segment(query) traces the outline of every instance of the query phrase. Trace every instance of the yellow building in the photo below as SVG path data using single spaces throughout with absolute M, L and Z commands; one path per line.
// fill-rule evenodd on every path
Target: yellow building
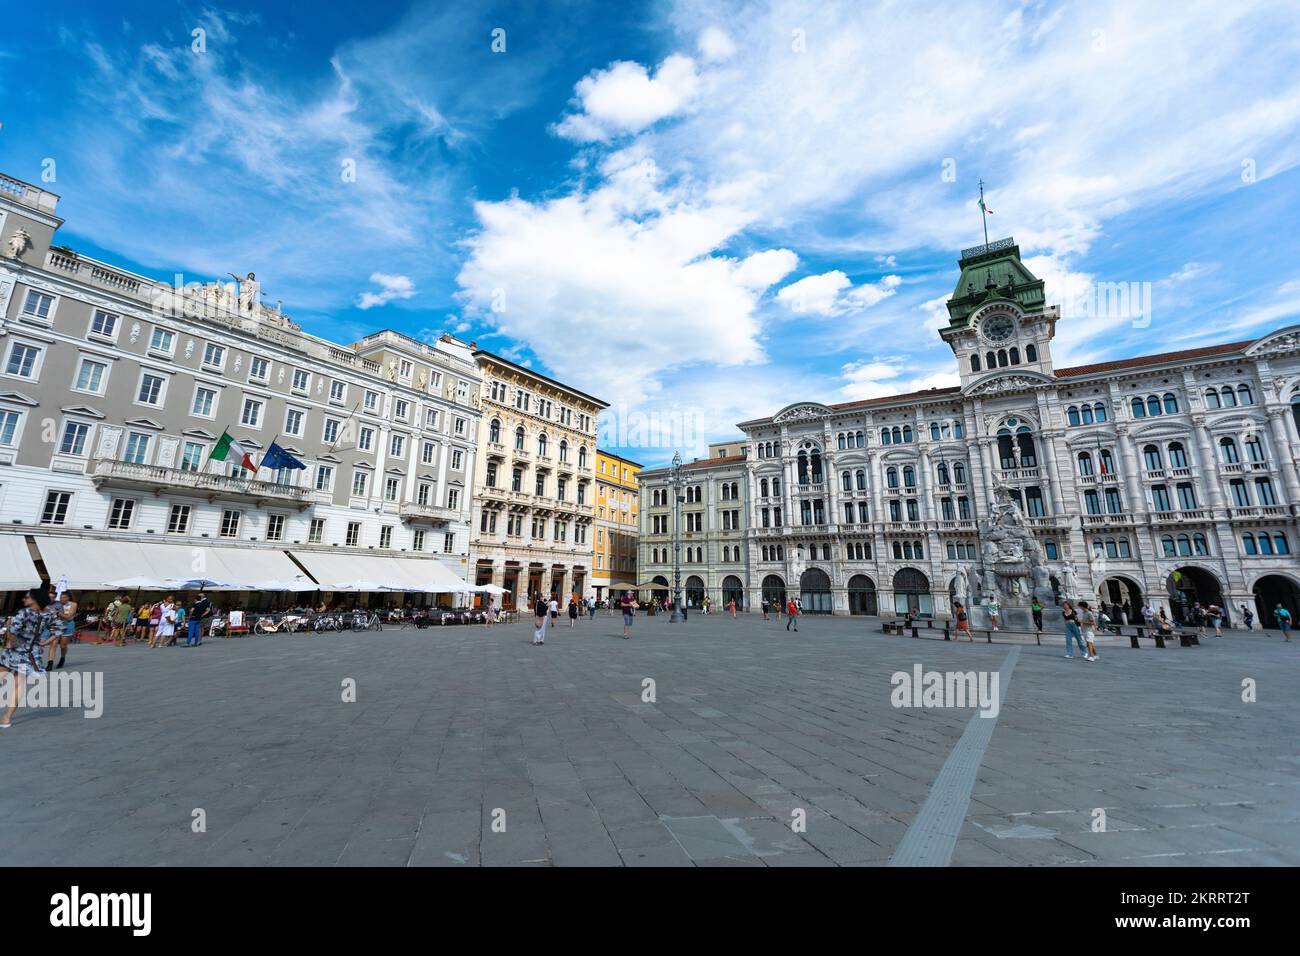
M 612 590 L 618 592 L 623 586 L 636 587 L 639 508 L 638 477 L 643 465 L 598 448 L 596 452 L 596 479 L 594 564 L 591 581 L 597 600 L 607 598 Z

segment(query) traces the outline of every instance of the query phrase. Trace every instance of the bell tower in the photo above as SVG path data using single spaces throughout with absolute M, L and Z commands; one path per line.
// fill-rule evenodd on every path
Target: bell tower
M 1014 239 L 1008 237 L 963 250 L 959 261 L 960 275 L 953 296 L 948 300 L 949 324 L 939 333 L 953 350 L 957 359 L 963 388 L 1013 370 L 1052 376 L 1050 345 L 1058 315 L 1058 308 L 1045 306 L 1044 283 L 1025 267 Z

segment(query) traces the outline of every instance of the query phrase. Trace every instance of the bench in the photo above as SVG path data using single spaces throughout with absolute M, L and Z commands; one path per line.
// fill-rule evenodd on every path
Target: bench
M 1143 625 L 1132 627 L 1132 633 L 1127 635 L 1130 640 L 1130 648 L 1135 649 L 1140 648 L 1140 639 L 1148 636 L 1145 632 L 1149 630 L 1157 648 L 1165 648 L 1167 638 L 1177 638 L 1181 647 L 1199 646 L 1199 637 L 1194 631 L 1180 630 L 1172 630 L 1167 633 L 1163 632 L 1157 628 L 1150 628 Z M 1115 633 L 1120 636 L 1125 636 L 1123 626 L 1115 628 Z

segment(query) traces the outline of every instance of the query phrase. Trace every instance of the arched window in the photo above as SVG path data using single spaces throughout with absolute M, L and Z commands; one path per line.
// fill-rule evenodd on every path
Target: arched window
M 1003 428 L 998 431 L 997 436 L 1000 464 L 1004 471 L 1016 468 L 1016 457 L 1014 440 L 1009 429 Z
M 916 484 L 914 467 L 910 465 L 906 465 L 903 469 L 903 483 L 906 488 L 913 488 Z
M 1101 403 L 1096 403 L 1093 407 L 1095 421 L 1099 423 L 1103 423 L 1107 421 L 1107 415 L 1106 406 Z
M 568 445 L 567 440 L 561 439 L 558 446 L 558 456 L 560 462 L 568 462 Z
M 1244 383 L 1237 386 L 1237 397 L 1241 405 L 1249 405 L 1253 404 L 1253 396 L 1250 387 Z
M 1105 475 L 1114 475 L 1116 472 L 1113 457 L 1111 451 L 1107 449 L 1102 449 L 1098 452 L 1100 472 Z
M 1184 468 L 1188 467 L 1188 458 L 1184 447 L 1181 442 L 1171 442 L 1168 447 L 1168 451 L 1170 467 L 1175 468 Z
M 1206 408 L 1212 410 L 1218 409 L 1222 407 L 1220 396 L 1217 390 L 1211 388 L 1206 390 L 1204 397 Z
M 1082 424 L 1093 424 L 1093 416 L 1091 407 L 1085 404 L 1081 409 L 1080 414 Z
M 1230 437 L 1224 437 L 1219 441 L 1222 461 L 1227 464 L 1236 464 L 1240 462 L 1239 453 L 1235 441 Z
M 842 487 L 844 491 L 852 491 L 852 482 L 851 473 L 848 471 L 844 471 L 841 476 L 842 482 Z
M 1143 401 L 1140 397 L 1135 397 L 1130 401 L 1132 417 L 1137 418 L 1145 417 L 1146 411 Z
M 889 467 L 886 472 L 886 483 L 889 488 L 898 488 L 898 470 L 894 467 Z
M 1265 461 L 1265 452 L 1261 437 L 1257 434 L 1251 433 L 1244 439 L 1244 443 L 1248 460 L 1252 462 L 1259 463 Z
M 887 428 L 881 428 L 881 445 L 887 445 L 891 444 L 891 431 Z
M 930 436 L 932 441 L 939 441 L 941 436 L 939 424 L 932 421 L 930 424 Z
M 1273 539 L 1276 553 L 1280 555 L 1290 554 L 1289 543 L 1285 533 L 1279 531 L 1274 533 Z
M 779 496 L 781 492 L 780 489 L 780 478 L 772 478 L 772 492 L 773 496 Z
M 515 432 L 515 448 L 518 450 L 524 450 L 525 446 L 525 431 L 523 426 L 518 426 Z
M 1165 557 L 1175 557 L 1177 553 L 1176 547 L 1174 541 L 1173 536 L 1166 534 L 1161 537 L 1162 550 Z
M 580 446 L 578 453 L 578 464 L 580 468 L 585 468 L 587 464 L 587 451 L 585 446 Z
M 1161 408 L 1160 401 L 1156 396 L 1152 395 L 1147 397 L 1147 411 L 1149 416 L 1155 417 L 1161 415 Z
M 1000 349 L 997 354 L 998 366 L 1001 367 L 1006 367 L 1008 364 L 1008 355 L 1006 349 Z
M 1067 420 L 1069 425 L 1073 426 L 1077 426 L 1081 424 L 1081 421 L 1078 407 L 1073 405 L 1068 407 L 1067 412 Z
M 863 431 L 855 431 L 856 447 L 862 448 L 865 447 L 865 435 Z
M 1193 548 L 1195 555 L 1204 556 L 1209 554 L 1207 539 L 1203 533 L 1196 531 L 1193 535 Z
M 1089 477 L 1093 475 L 1093 464 L 1091 456 L 1088 452 L 1082 452 L 1078 454 L 1078 474 L 1084 477 Z
M 953 466 L 954 483 L 961 485 L 966 484 L 966 467 L 964 462 L 956 462 Z
M 1268 533 L 1262 531 L 1258 536 L 1259 551 L 1261 555 L 1271 555 L 1273 552 L 1272 543 Z
M 903 427 L 903 443 L 912 443 L 914 440 L 913 431 L 910 425 Z
M 1258 550 L 1253 533 L 1246 532 L 1242 537 L 1243 549 L 1245 554 L 1250 555 L 1258 555 Z
M 943 462 L 940 462 L 937 467 L 938 483 L 945 486 L 950 484 L 949 471 L 947 464 Z
M 1026 362 L 1035 362 L 1038 360 L 1037 355 L 1036 346 L 1033 344 L 1027 344 L 1025 348 L 1025 354 Z
M 501 423 L 499 419 L 494 418 L 490 423 L 489 432 L 489 440 L 494 443 L 500 443 Z
M 859 469 L 855 472 L 856 484 L 857 490 L 862 491 L 866 490 L 866 474 L 863 469 Z
M 970 367 L 972 373 L 977 373 L 981 371 L 981 364 L 979 354 L 972 354 L 970 357 Z
M 1035 443 L 1030 429 L 1024 425 L 1017 429 L 1016 438 L 1019 447 L 1021 467 L 1035 467 L 1037 464 Z
M 769 482 L 767 478 L 763 478 L 760 482 L 760 493 L 762 497 L 769 497 Z
M 537 452 L 540 457 L 545 457 L 547 454 L 548 442 L 547 436 L 543 433 L 538 436 L 537 443 Z
M 1120 558 L 1132 558 L 1131 549 L 1129 541 L 1127 538 L 1121 538 L 1118 542 L 1118 552 Z
M 1177 542 L 1178 552 L 1180 556 L 1191 556 L 1192 550 L 1190 536 L 1186 533 L 1180 533 L 1177 538 Z
M 991 351 L 987 352 L 985 357 L 986 361 L 986 368 L 991 370 L 997 367 L 997 361 L 995 352 Z
M 1013 347 L 1009 350 L 1010 364 L 1014 366 L 1020 364 L 1020 355 L 1018 347 Z
M 1231 386 L 1224 385 L 1220 390 L 1223 407 L 1237 407 L 1236 395 Z
M 1164 413 L 1169 414 L 1176 414 L 1179 410 L 1178 401 L 1176 395 L 1172 393 L 1164 393 L 1163 398 Z
M 1162 470 L 1163 464 L 1159 447 L 1153 444 L 1147 444 L 1143 449 L 1144 465 L 1147 471 L 1157 471 Z

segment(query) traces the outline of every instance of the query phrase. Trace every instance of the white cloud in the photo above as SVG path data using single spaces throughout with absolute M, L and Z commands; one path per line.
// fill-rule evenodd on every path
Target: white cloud
M 384 305 L 391 301 L 411 299 L 416 293 L 415 285 L 409 277 L 402 275 L 391 275 L 375 272 L 370 277 L 370 281 L 380 287 L 380 292 L 366 291 L 357 296 L 356 306 L 363 310 Z
M 830 317 L 868 308 L 895 294 L 902 281 L 898 275 L 887 275 L 877 283 L 854 286 L 844 272 L 836 270 L 827 273 L 806 277 L 784 287 L 777 293 L 777 299 L 797 314 L 813 314 Z
M 564 137 L 582 142 L 603 142 L 615 137 L 638 132 L 686 109 L 696 95 L 699 79 L 695 62 L 691 57 L 675 54 L 665 58 L 652 77 L 644 66 L 635 62 L 617 61 L 605 69 L 594 71 L 577 83 L 574 94 L 581 111 L 570 115 L 556 125 L 556 131 Z
M 698 48 L 702 59 L 706 62 L 720 62 L 731 58 L 736 53 L 736 47 L 734 42 L 726 32 L 715 26 L 710 26 L 701 32 L 698 41 Z
M 945 388 L 958 385 L 960 380 L 957 372 L 939 369 L 922 370 L 922 374 L 905 375 L 905 370 L 916 371 L 915 364 L 909 357 L 896 356 L 883 358 L 872 358 L 846 363 L 841 369 L 842 383 L 839 390 L 841 400 L 852 401 L 878 398 L 935 388 Z

